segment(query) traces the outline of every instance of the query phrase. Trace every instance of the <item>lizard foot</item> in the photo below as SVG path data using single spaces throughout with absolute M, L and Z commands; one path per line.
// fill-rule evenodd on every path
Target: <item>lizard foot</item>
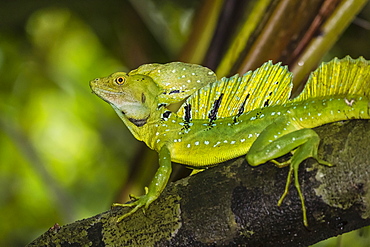
M 111 206 L 114 207 L 133 207 L 129 212 L 121 216 L 117 219 L 117 223 L 121 222 L 124 219 L 130 216 L 136 212 L 139 209 L 143 207 L 144 207 L 144 211 L 145 211 L 153 200 L 153 198 L 149 195 L 148 194 L 148 189 L 146 186 L 145 189 L 146 194 L 142 196 L 135 196 L 131 194 L 129 195 L 130 197 L 130 199 L 134 199 L 135 201 L 127 203 L 122 204 L 120 203 L 115 203 Z

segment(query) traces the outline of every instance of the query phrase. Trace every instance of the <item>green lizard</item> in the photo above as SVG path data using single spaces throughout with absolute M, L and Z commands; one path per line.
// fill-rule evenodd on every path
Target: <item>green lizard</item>
M 89 82 L 93 92 L 111 105 L 135 137 L 159 153 L 159 168 L 144 195 L 129 203 L 113 205 L 134 207 L 131 211 L 120 217 L 118 221 L 132 214 L 143 206 L 147 208 L 160 195 L 167 183 L 171 172 L 171 160 L 195 169 L 202 169 L 245 154 L 249 165 L 255 166 L 271 161 L 279 167 L 290 166 L 285 190 L 278 203 L 279 206 L 287 194 L 292 175 L 302 204 L 304 226 L 308 225 L 304 200 L 298 180 L 298 168 L 301 162 L 310 157 L 316 159 L 320 164 L 331 165 L 318 158 L 317 152 L 320 139 L 311 128 L 335 121 L 350 119 L 370 119 L 370 62 L 362 58 L 356 60 L 348 57 L 341 60 L 335 59 L 322 65 L 310 75 L 306 86 L 299 96 L 293 99 L 289 99 L 292 86 L 292 75 L 285 66 L 268 62 L 258 69 L 241 76 L 236 75 L 230 78 L 217 79 L 213 71 L 201 66 L 177 62 L 165 64 L 152 64 L 144 65 L 128 73 L 118 72 L 104 78 L 98 78 Z M 278 163 L 275 159 L 288 153 L 295 150 L 291 159 L 286 163 Z M 167 105 L 186 100 L 176 112 L 169 111 Z

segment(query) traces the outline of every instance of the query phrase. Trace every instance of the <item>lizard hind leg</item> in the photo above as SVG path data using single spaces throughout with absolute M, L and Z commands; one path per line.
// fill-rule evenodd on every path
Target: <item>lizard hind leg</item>
M 261 139 L 254 142 L 246 158 L 250 165 L 255 166 L 265 163 L 267 161 L 271 161 L 279 167 L 283 167 L 289 164 L 290 168 L 287 179 L 284 192 L 278 201 L 278 205 L 281 205 L 289 190 L 292 179 L 292 174 L 294 177 L 294 184 L 297 190 L 301 202 L 303 218 L 303 222 L 306 227 L 308 225 L 305 202 L 301 189 L 298 175 L 299 165 L 306 159 L 311 157 L 317 160 L 320 164 L 330 166 L 331 164 L 318 158 L 317 153 L 320 139 L 316 132 L 311 129 L 302 129 L 291 132 L 282 136 L 271 142 L 268 142 L 270 134 L 269 132 L 273 130 L 268 127 L 264 132 L 260 135 Z M 289 152 L 295 148 L 293 155 L 289 161 L 281 164 L 273 160 Z
M 300 199 L 302 208 L 303 220 L 304 225 L 307 227 L 308 223 L 305 202 L 304 198 L 299 181 L 298 171 L 299 169 L 299 165 L 306 159 L 311 157 L 315 159 L 319 163 L 323 165 L 332 166 L 329 162 L 319 159 L 317 153 L 320 140 L 317 134 L 313 130 L 309 129 L 305 129 L 304 132 L 311 132 L 309 139 L 308 137 L 305 143 L 304 143 L 296 149 L 290 161 L 290 167 L 286 183 L 284 192 L 280 198 L 278 202 L 279 207 L 288 193 L 289 187 L 291 183 L 292 174 L 294 177 L 294 185 L 296 189 Z M 296 131 L 299 132 L 301 131 Z

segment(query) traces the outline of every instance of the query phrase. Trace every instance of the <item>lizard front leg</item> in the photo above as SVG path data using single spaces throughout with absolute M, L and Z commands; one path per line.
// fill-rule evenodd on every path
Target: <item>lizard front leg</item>
M 137 199 L 133 202 L 122 204 L 118 203 L 114 203 L 113 206 L 130 207 L 135 207 L 131 211 L 118 218 L 117 222 L 121 221 L 125 218 L 131 215 L 144 206 L 145 209 L 147 209 L 151 203 L 157 199 L 166 186 L 171 174 L 172 169 L 171 162 L 171 157 L 170 152 L 167 147 L 168 146 L 163 146 L 159 152 L 159 167 L 155 175 L 148 188 L 146 188 L 146 194 L 142 196 L 133 198 Z
M 306 159 L 311 157 L 317 160 L 321 164 L 331 166 L 331 164 L 318 158 L 317 153 L 320 139 L 316 132 L 311 129 L 300 129 L 281 136 L 274 140 L 270 137 L 276 135 L 277 130 L 275 125 L 270 125 L 264 130 L 253 144 L 246 156 L 248 163 L 253 166 L 259 165 L 277 158 L 297 148 L 290 160 L 290 170 L 288 175 L 284 192 L 278 202 L 279 207 L 286 196 L 291 182 L 291 175 L 294 174 L 294 183 L 301 201 L 303 217 L 303 222 L 305 226 L 308 226 L 305 203 L 303 195 L 301 191 L 298 176 L 299 165 Z

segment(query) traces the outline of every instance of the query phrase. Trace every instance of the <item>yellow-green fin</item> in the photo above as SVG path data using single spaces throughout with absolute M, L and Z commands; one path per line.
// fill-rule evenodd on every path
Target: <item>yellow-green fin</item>
M 279 105 L 285 103 L 289 98 L 292 87 L 292 74 L 288 71 L 286 66 L 280 66 L 280 63 L 273 65 L 270 60 L 256 70 L 248 72 L 241 77 L 237 75 L 230 78 L 223 78 L 202 88 L 189 97 L 186 101 L 180 108 L 177 113 L 180 117 L 186 118 L 189 113 L 189 104 L 191 108 L 191 118 L 194 119 L 220 118 L 239 115 L 244 112 L 248 112 L 258 108 L 274 105 Z
M 335 58 L 329 62 L 321 64 L 319 68 L 312 72 L 305 87 L 298 97 L 292 100 L 295 102 L 312 98 L 336 95 L 357 95 L 370 96 L 370 62 L 361 57 L 357 59 L 352 59 L 349 55 L 342 59 Z

